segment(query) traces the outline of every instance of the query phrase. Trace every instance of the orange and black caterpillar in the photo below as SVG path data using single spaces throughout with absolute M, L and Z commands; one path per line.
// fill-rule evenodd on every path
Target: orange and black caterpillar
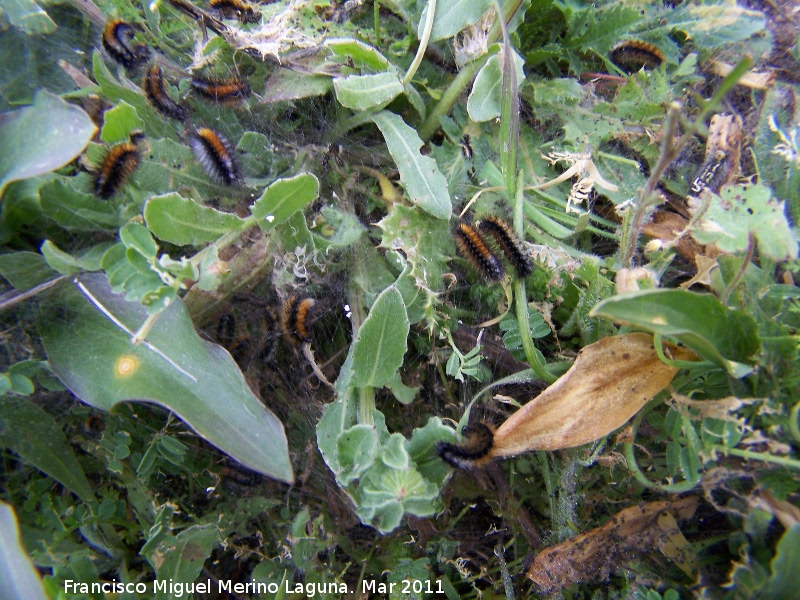
M 665 59 L 663 52 L 657 47 L 646 42 L 631 39 L 620 42 L 613 47 L 609 53 L 609 57 L 614 64 L 627 73 L 631 74 L 637 72 L 643 68 L 654 70 L 663 63 Z
M 96 175 L 94 190 L 97 195 L 104 199 L 109 199 L 117 193 L 130 175 L 134 172 L 139 165 L 141 159 L 138 144 L 145 136 L 140 132 L 131 132 L 129 141 L 117 144 L 110 149 L 101 163 Z
M 148 71 L 143 82 L 143 88 L 146 96 L 150 102 L 159 113 L 168 117 L 181 121 L 185 121 L 188 116 L 188 112 L 186 108 L 176 103 L 168 94 L 165 87 L 163 72 L 160 66 L 154 65 Z
M 191 86 L 194 91 L 203 98 L 210 101 L 226 104 L 236 104 L 248 98 L 251 92 L 249 84 L 244 80 L 237 77 L 223 78 L 194 75 L 191 80 Z
M 513 266 L 519 277 L 523 279 L 531 274 L 533 269 L 529 255 L 526 253 L 522 243 L 507 223 L 499 218 L 492 216 L 488 216 L 479 221 L 478 228 L 484 233 L 492 237 L 502 251 L 506 258 Z
M 121 19 L 114 19 L 106 24 L 103 30 L 101 38 L 102 44 L 108 55 L 116 62 L 126 68 L 131 69 L 148 61 L 150 54 L 150 49 L 144 44 L 130 44 L 134 34 L 134 27 Z
M 458 250 L 471 264 L 489 280 L 499 280 L 503 275 L 503 269 L 497 257 L 492 251 L 483 237 L 477 229 L 464 221 L 459 221 L 456 226 L 453 233 Z
M 439 457 L 452 466 L 461 469 L 469 469 L 483 466 L 491 460 L 490 454 L 494 440 L 494 430 L 492 426 L 484 422 L 480 422 L 463 428 L 464 443 L 457 444 L 441 441 L 436 444 L 436 451 Z
M 228 19 L 236 19 L 245 24 L 250 23 L 258 23 L 261 19 L 261 13 L 256 10 L 252 5 L 242 0 L 211 0 L 210 5 L 210 12 L 214 13 L 221 18 Z
M 212 178 L 227 185 L 235 185 L 239 180 L 238 166 L 235 159 L 233 146 L 219 133 L 209 128 L 201 128 L 190 135 L 190 144 L 197 160 Z
M 301 343 L 305 342 L 309 339 L 310 313 L 316 301 L 312 298 L 293 295 L 284 302 L 281 317 L 281 326 L 284 334 Z

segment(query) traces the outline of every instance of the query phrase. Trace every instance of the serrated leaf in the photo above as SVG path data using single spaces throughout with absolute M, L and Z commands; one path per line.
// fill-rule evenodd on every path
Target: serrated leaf
M 499 117 L 501 113 L 501 93 L 503 81 L 502 72 L 503 66 L 502 57 L 499 53 L 492 55 L 481 69 L 476 77 L 467 102 L 467 109 L 471 119 L 478 122 L 487 121 Z M 524 61 L 517 53 L 513 52 L 514 62 L 518 86 L 525 82 L 523 69 Z
M 0 401 L 0 446 L 10 449 L 24 461 L 45 473 L 87 502 L 95 502 L 95 496 L 79 462 L 69 445 L 61 428 L 49 414 L 27 399 L 5 396 Z
M 402 251 L 411 267 L 410 276 L 421 283 L 423 287 L 435 292 L 443 291 L 444 287 L 442 276 L 447 270 L 447 260 L 456 252 L 447 221 L 433 218 L 428 214 L 410 207 L 394 204 L 387 216 L 376 225 L 382 230 L 381 247 L 391 251 Z
M 5 600 L 45 600 L 49 597 L 46 593 L 33 562 L 27 554 L 20 538 L 19 526 L 13 508 L 4 502 L 0 501 L 0 596 Z
M 442 219 L 449 219 L 452 209 L 446 180 L 439 170 L 435 160 L 420 153 L 422 142 L 415 130 L 408 126 L 400 116 L 387 111 L 383 111 L 371 117 L 381 131 L 391 155 L 397 165 L 401 179 L 411 200 L 432 216 Z
M 32 106 L 4 113 L 0 117 L 0 199 L 10 182 L 50 172 L 67 164 L 82 152 L 97 130 L 90 118 L 81 108 L 67 103 L 57 96 L 44 90 L 38 90 Z M 36 139 L 36 143 L 29 142 Z
M 370 386 L 379 388 L 385 385 L 393 376 L 402 363 L 407 346 L 407 338 L 410 326 L 402 296 L 395 286 L 391 286 L 379 295 L 361 326 L 354 342 L 351 386 Z
M 303 173 L 290 178 L 277 180 L 266 189 L 260 198 L 255 201 L 251 208 L 252 213 L 262 230 L 268 230 L 288 219 L 292 214 L 303 209 L 319 196 L 319 182 L 313 174 Z
M 743 363 L 751 359 L 758 349 L 760 344 L 755 321 L 749 315 L 724 306 L 715 297 L 681 290 L 661 290 L 641 291 L 609 298 L 597 304 L 590 312 L 590 316 L 608 318 L 619 324 L 624 324 L 646 329 L 651 332 L 674 337 L 706 359 L 721 367 L 734 376 L 741 377 L 753 370 Z
M 203 206 L 176 193 L 170 193 L 160 196 L 151 197 L 144 205 L 144 216 L 148 229 L 160 240 L 178 245 L 197 245 L 216 240 L 225 234 L 242 228 L 244 221 L 235 214 L 222 212 L 210 207 Z
M 362 111 L 382 108 L 405 91 L 403 85 L 396 73 L 386 72 L 381 73 L 340 77 L 333 80 L 334 88 L 337 99 L 343 106 L 355 110 Z
M 144 401 L 159 404 L 174 412 L 201 436 L 249 468 L 282 481 L 292 481 L 293 477 L 283 428 L 279 420 L 253 395 L 232 357 L 222 348 L 201 339 L 196 333 L 182 301 L 176 298 L 161 315 L 146 339 L 152 346 L 131 344 L 131 332 L 138 330 L 147 317 L 147 309 L 113 294 L 103 275 L 92 274 L 81 277 L 82 284 L 129 332 L 124 331 L 91 303 L 87 297 L 71 284 L 50 295 L 36 317 L 52 370 L 74 394 L 90 405 L 107 410 L 122 401 Z
M 553 450 L 573 447 L 588 443 L 609 434 L 624 424 L 658 393 L 668 386 L 678 369 L 659 360 L 653 345 L 653 337 L 642 332 L 605 338 L 582 349 L 572 367 L 554 383 L 506 420 L 496 431 L 491 456 L 511 456 L 532 450 Z M 673 353 L 685 359 L 692 356 L 691 352 L 673 346 Z

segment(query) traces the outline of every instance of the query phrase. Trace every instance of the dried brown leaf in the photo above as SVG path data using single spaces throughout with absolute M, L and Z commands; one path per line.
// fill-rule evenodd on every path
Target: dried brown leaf
M 673 502 L 661 501 L 642 504 L 624 509 L 615 515 L 604 525 L 544 550 L 538 554 L 526 575 L 545 589 L 568 586 L 580 582 L 605 578 L 614 566 L 623 566 L 629 557 L 640 556 L 657 548 L 684 570 L 694 568 L 693 557 L 687 557 L 684 552 L 685 540 L 676 525 L 676 520 L 686 520 L 693 516 L 698 504 L 698 497 L 686 497 Z
M 571 368 L 552 385 L 514 414 L 496 430 L 491 457 L 513 456 L 531 450 L 554 450 L 578 446 L 598 439 L 614 431 L 626 422 L 659 392 L 668 386 L 677 370 L 659 360 L 654 348 L 652 334 L 633 333 L 605 338 L 584 348 Z M 674 357 L 681 360 L 691 360 L 695 355 L 686 349 L 669 346 Z

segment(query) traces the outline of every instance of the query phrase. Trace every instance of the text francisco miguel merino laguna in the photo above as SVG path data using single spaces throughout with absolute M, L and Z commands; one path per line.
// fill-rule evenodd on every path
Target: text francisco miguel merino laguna
M 219 580 L 214 583 L 210 580 L 188 583 L 176 582 L 171 579 L 146 582 L 127 583 L 115 581 L 84 583 L 68 580 L 64 581 L 64 593 L 89 594 L 136 593 L 140 594 L 164 592 L 175 598 L 180 598 L 185 595 L 197 593 L 212 593 L 215 588 L 218 593 L 225 592 L 237 594 L 275 594 L 281 591 L 278 583 L 253 582 L 243 583 L 226 580 Z M 442 594 L 441 581 L 419 580 L 403 580 L 399 582 L 382 583 L 375 580 L 363 579 L 361 583 L 361 593 L 375 592 L 383 594 L 395 592 L 398 586 L 402 589 L 402 593 L 419 592 Z M 344 582 L 314 583 L 293 583 L 285 581 L 283 591 L 287 593 L 302 594 L 309 598 L 322 594 L 350 594 L 348 587 Z

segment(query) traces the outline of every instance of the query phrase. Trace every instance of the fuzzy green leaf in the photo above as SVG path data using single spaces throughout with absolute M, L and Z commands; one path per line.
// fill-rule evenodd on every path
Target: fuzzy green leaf
M 432 42 L 452 37 L 466 27 L 476 22 L 492 4 L 492 0 L 437 0 L 430 40 Z M 425 3 L 425 8 L 420 16 L 418 36 L 422 37 L 422 32 L 430 7 L 430 3 Z
M 20 538 L 19 526 L 13 508 L 4 502 L 0 501 L 0 596 L 5 600 L 45 600 L 49 597 L 45 592 L 35 566 L 27 554 Z
M 503 79 L 502 75 L 503 65 L 500 53 L 491 56 L 476 77 L 467 104 L 467 109 L 471 118 L 475 121 L 480 122 L 487 121 L 499 117 L 501 113 L 501 94 Z M 522 84 L 525 80 L 523 69 L 524 61 L 515 51 L 513 54 L 518 86 Z
M 345 77 L 336 78 L 333 82 L 337 100 L 344 106 L 351 109 L 361 111 L 382 108 L 405 91 L 402 84 L 396 73 L 386 72 L 382 73 L 361 75 L 352 75 Z
M 797 596 L 797 591 L 800 587 L 800 569 L 798 569 L 798 558 L 800 554 L 800 524 L 796 523 L 786 530 L 778 543 L 775 555 L 771 563 L 771 576 L 767 582 L 766 588 L 760 597 L 769 598 L 793 598 Z
M 82 152 L 97 130 L 89 116 L 81 109 L 44 90 L 40 90 L 36 95 L 32 106 L 9 112 L 0 115 L 0 198 L 10 182 L 50 172 L 67 164 Z
M 219 346 L 202 340 L 196 333 L 183 303 L 176 297 L 161 315 L 146 339 L 152 346 L 131 344 L 131 332 L 138 330 L 148 314 L 144 306 L 126 301 L 120 296 L 112 293 L 104 277 L 92 273 L 80 279 L 89 291 L 129 332 L 124 331 L 97 308 L 75 286 L 66 286 L 49 296 L 38 313 L 38 323 L 51 367 L 64 384 L 77 396 L 90 405 L 107 410 L 122 401 L 143 401 L 156 403 L 172 411 L 204 438 L 249 468 L 280 480 L 291 482 L 293 478 L 286 440 L 281 422 L 252 393 L 232 357 Z
M 183 530 L 176 536 L 168 535 L 157 545 L 149 559 L 156 569 L 156 577 L 158 581 L 192 582 L 198 578 L 204 563 L 219 540 L 219 532 L 215 524 L 194 525 Z M 166 589 L 157 591 L 155 596 L 156 600 L 166 600 L 175 597 Z
M 85 475 L 61 428 L 51 416 L 28 399 L 6 396 L 0 399 L 0 446 L 10 449 L 24 461 L 39 469 L 88 502 L 95 502 L 95 496 Z
M 319 189 L 319 182 L 313 174 L 303 173 L 290 178 L 277 180 L 266 189 L 260 198 L 255 201 L 251 208 L 252 213 L 256 218 L 260 228 L 266 231 L 285 221 L 294 213 L 303 209 L 318 197 Z
M 0 273 L 17 291 L 23 291 L 31 288 L 47 280 L 57 276 L 57 272 L 50 269 L 42 255 L 32 252 L 23 251 L 21 252 L 11 252 L 0 255 Z
M 144 216 L 148 229 L 160 240 L 178 245 L 195 245 L 214 241 L 230 231 L 241 229 L 244 222 L 241 218 L 234 214 L 222 212 L 210 207 L 203 206 L 176 193 L 171 193 L 150 198 L 146 203 L 144 209 Z
M 776 261 L 796 258 L 798 253 L 798 241 L 787 220 L 784 203 L 773 200 L 770 188 L 758 184 L 749 186 L 730 186 L 722 189 L 719 196 L 712 199 L 712 203 L 692 235 L 702 244 L 715 243 L 720 250 L 729 253 L 744 252 L 748 246 L 750 233 L 754 236 L 758 244 L 759 253 Z
M 751 367 L 743 363 L 751 359 L 758 349 L 760 344 L 755 321 L 748 315 L 725 306 L 714 297 L 681 290 L 659 290 L 642 291 L 613 297 L 598 303 L 589 314 L 593 317 L 605 317 L 617 323 L 642 328 L 650 332 L 674 337 L 706 359 L 721 367 L 734 376 L 741 377 L 752 371 Z
M 357 68 L 366 68 L 372 71 L 385 71 L 389 65 L 389 60 L 377 49 L 359 40 L 351 38 L 337 38 L 325 40 L 325 45 L 334 55 L 343 59 L 351 60 L 353 65 Z
M 378 296 L 369 313 L 359 330 L 354 343 L 351 385 L 362 386 L 382 387 L 390 380 L 401 365 L 407 346 L 407 338 L 410 326 L 402 296 L 395 286 L 391 286 Z
M 400 116 L 387 111 L 383 111 L 371 117 L 381 131 L 387 144 L 389 151 L 398 167 L 401 179 L 411 200 L 432 216 L 442 219 L 449 219 L 452 211 L 446 180 L 439 170 L 435 160 L 420 153 L 422 142 L 415 130 L 408 126 Z

